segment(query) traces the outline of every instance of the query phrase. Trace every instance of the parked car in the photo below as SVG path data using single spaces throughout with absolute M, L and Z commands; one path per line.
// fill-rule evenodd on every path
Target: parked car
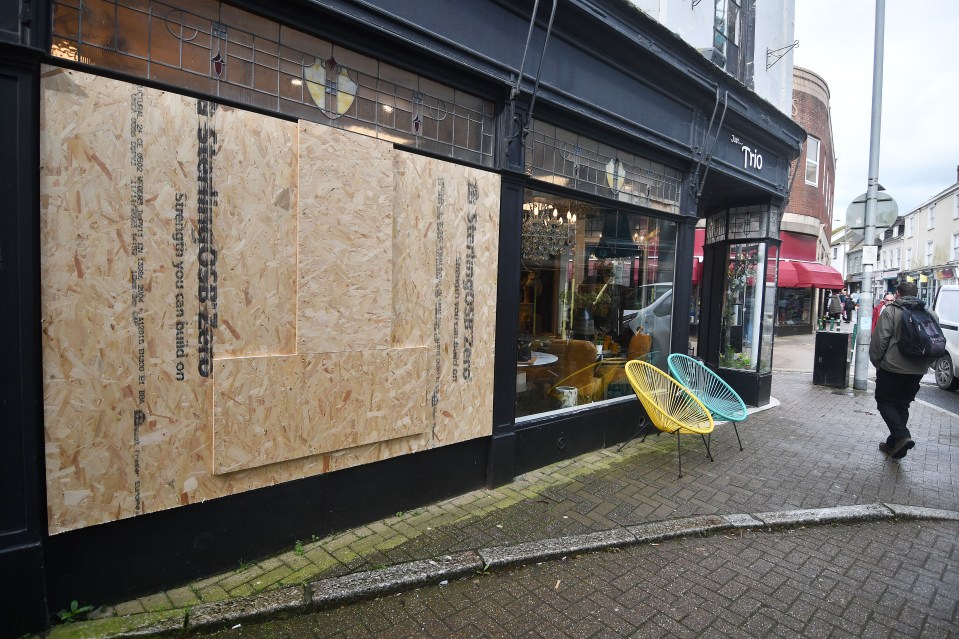
M 933 367 L 937 385 L 943 390 L 954 390 L 959 389 L 959 337 L 959 285 L 945 285 L 939 289 L 934 302 L 934 309 L 938 316 L 943 333 L 946 338 L 946 355 L 935 362 Z
M 655 351 L 657 355 L 653 360 L 654 364 L 660 365 L 668 354 L 671 336 L 672 312 L 672 284 L 656 284 L 640 287 L 633 292 L 627 304 L 646 301 L 652 298 L 648 305 L 640 309 L 624 310 L 624 316 L 630 329 L 634 334 L 641 331 L 652 336 L 651 351 Z

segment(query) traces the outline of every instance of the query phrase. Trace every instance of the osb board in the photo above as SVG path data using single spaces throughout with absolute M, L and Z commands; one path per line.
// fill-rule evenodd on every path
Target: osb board
M 279 259 L 267 277 L 263 260 L 227 260 L 233 242 L 246 240 L 249 256 L 285 251 L 290 230 L 302 248 L 305 232 L 283 217 L 285 172 L 298 170 L 299 157 L 274 159 L 258 170 L 278 174 L 264 181 L 259 201 L 275 218 L 267 227 L 232 210 L 251 193 L 242 182 L 231 181 L 225 163 L 234 136 L 247 137 L 251 150 L 261 127 L 282 138 L 269 117 L 244 115 L 245 124 L 221 125 L 224 107 L 201 114 L 207 102 L 75 72 L 44 66 L 42 88 L 41 248 L 45 424 L 50 532 L 56 533 L 367 463 L 490 433 L 491 372 L 482 357 L 473 356 L 471 386 L 450 384 L 437 391 L 435 374 L 446 380 L 463 368 L 464 319 L 456 321 L 455 255 L 463 251 L 455 227 L 470 205 L 454 182 L 475 179 L 480 208 L 474 239 L 488 260 L 497 249 L 481 238 L 495 238 L 496 176 L 390 151 L 390 165 L 423 181 L 423 189 L 391 168 L 386 177 L 394 200 L 401 195 L 408 204 L 392 206 L 416 232 L 404 236 L 407 268 L 398 259 L 381 266 L 378 282 L 390 281 L 389 291 L 376 302 L 394 313 L 400 308 L 426 322 L 426 332 L 407 331 L 405 344 L 386 326 L 389 344 L 370 344 L 362 354 L 336 351 L 336 357 L 358 357 L 352 387 L 369 390 L 372 411 L 394 412 L 386 428 L 371 424 L 349 430 L 356 413 L 341 407 L 338 425 L 330 431 L 349 448 L 318 454 L 289 450 L 270 459 L 250 459 L 251 469 L 214 475 L 213 370 L 241 351 L 275 355 L 285 350 L 291 323 L 278 296 L 290 290 L 280 272 L 289 266 Z M 485 294 L 476 305 L 474 326 L 488 337 L 473 337 L 491 355 L 496 263 L 477 264 L 474 285 Z M 444 218 L 441 276 L 437 278 L 437 209 L 426 204 L 440 192 L 451 194 Z M 390 368 L 394 381 L 382 387 L 382 370 L 373 378 L 356 373 L 369 370 L 368 356 L 406 362 L 412 369 Z M 217 276 L 202 276 L 202 244 L 217 250 Z M 340 153 L 355 147 L 357 157 L 369 153 L 366 139 L 345 135 Z M 237 317 L 229 322 L 244 343 L 222 322 L 212 328 L 212 314 Z M 261 279 L 257 289 L 240 288 L 241 273 Z M 331 353 L 303 353 L 303 361 L 324 361 Z M 290 207 L 304 209 L 291 181 Z M 212 185 L 199 166 L 212 157 Z M 217 134 L 215 146 L 200 130 L 211 124 Z M 211 301 L 210 281 L 220 284 L 216 306 Z M 396 272 L 416 285 L 395 287 Z M 392 395 L 384 389 L 413 388 L 407 396 Z M 240 224 L 261 235 L 255 239 L 237 231 Z M 437 282 L 443 304 L 435 323 Z M 232 163 L 250 162 L 237 151 Z M 269 311 L 253 322 L 245 315 Z M 406 307 L 394 298 L 406 291 Z M 252 445 L 270 442 L 267 432 Z M 302 432 L 303 440 L 324 432 Z M 274 402 L 288 399 L 279 390 Z M 206 199 L 215 190 L 215 204 Z
M 218 105 L 211 119 L 210 135 L 215 136 L 215 154 L 212 159 L 212 187 L 216 194 L 213 244 L 217 249 L 216 255 L 218 323 L 214 335 L 214 358 L 296 353 L 297 252 L 297 195 L 298 163 L 296 123 Z
M 222 360 L 216 362 L 214 460 L 214 472 L 220 474 L 422 433 L 429 425 L 426 383 L 427 371 L 427 348 L 397 349 Z
M 179 491 L 163 475 L 171 471 L 171 457 L 187 468 L 199 443 L 181 437 L 181 432 L 209 434 L 209 381 L 198 374 L 196 289 L 195 226 L 188 213 L 196 199 L 197 137 L 181 135 L 183 130 L 196 131 L 196 102 L 183 97 L 74 72 L 43 68 L 41 119 L 41 255 L 45 433 L 49 522 L 52 533 L 179 504 Z
M 300 153 L 299 178 L 301 200 L 299 242 L 299 309 L 298 344 L 300 354 L 385 349 L 390 346 L 393 237 L 393 183 L 392 148 L 388 143 L 301 120 L 299 132 Z
M 397 208 L 393 292 L 395 323 L 393 341 L 398 345 L 427 342 L 430 352 L 430 378 L 434 445 L 444 445 L 490 434 L 492 419 L 492 389 L 498 243 L 499 177 L 494 174 L 404 152 L 395 153 L 395 179 Z

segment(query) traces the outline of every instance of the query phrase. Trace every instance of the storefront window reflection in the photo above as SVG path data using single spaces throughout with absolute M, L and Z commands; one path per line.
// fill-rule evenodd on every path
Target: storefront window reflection
M 765 263 L 765 245 L 756 243 L 730 244 L 726 270 L 726 293 L 723 299 L 721 334 L 720 366 L 724 368 L 756 370 L 759 352 L 763 286 L 763 280 L 757 281 L 757 275 L 761 277 L 763 272 L 760 266 Z
M 633 395 L 623 370 L 627 360 L 641 358 L 665 369 L 670 340 L 673 303 L 672 288 L 675 258 L 675 224 L 609 207 L 604 207 L 528 190 L 525 198 L 518 325 L 520 338 L 517 371 L 517 418 Z

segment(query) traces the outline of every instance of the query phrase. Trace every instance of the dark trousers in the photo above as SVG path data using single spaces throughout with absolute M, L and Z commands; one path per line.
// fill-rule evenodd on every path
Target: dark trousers
M 894 373 L 877 367 L 876 378 L 875 397 L 878 410 L 890 432 L 886 442 L 890 446 L 904 438 L 911 438 L 907 425 L 909 414 L 909 406 L 915 398 L 919 389 L 922 375 Z

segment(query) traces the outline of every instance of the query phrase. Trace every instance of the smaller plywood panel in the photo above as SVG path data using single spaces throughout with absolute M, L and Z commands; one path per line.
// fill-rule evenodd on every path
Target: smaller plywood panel
M 434 297 L 436 282 L 437 218 L 438 196 L 434 177 L 435 161 L 405 152 L 395 152 L 394 157 L 394 182 L 395 194 L 394 217 L 395 222 L 393 272 L 393 327 L 391 339 L 393 346 L 399 348 L 425 345 L 433 343 Z
M 301 120 L 299 129 L 300 171 L 298 348 L 300 353 L 317 353 L 389 348 L 392 316 L 393 198 L 392 148 L 389 143 Z
M 432 418 L 434 445 L 444 445 L 490 434 L 492 426 L 492 386 L 499 223 L 500 180 L 496 174 L 403 152 L 396 152 L 396 245 L 394 263 L 394 344 L 425 343 L 429 347 L 431 393 L 436 397 Z
M 390 350 L 221 360 L 216 362 L 214 412 L 214 472 L 221 474 L 421 433 L 428 428 L 426 386 L 427 364 L 426 349 Z
M 438 171 L 448 208 L 444 216 L 444 266 L 442 274 L 442 304 L 444 311 L 438 327 L 441 342 L 437 409 L 434 431 L 435 446 L 445 445 L 492 434 L 493 369 L 495 337 L 500 185 L 499 176 L 485 171 L 444 163 Z
M 215 194 L 212 236 L 216 257 L 218 326 L 214 333 L 215 358 L 240 357 L 274 354 L 293 354 L 296 348 L 297 198 L 298 161 L 296 123 L 218 105 L 209 121 L 210 177 Z

